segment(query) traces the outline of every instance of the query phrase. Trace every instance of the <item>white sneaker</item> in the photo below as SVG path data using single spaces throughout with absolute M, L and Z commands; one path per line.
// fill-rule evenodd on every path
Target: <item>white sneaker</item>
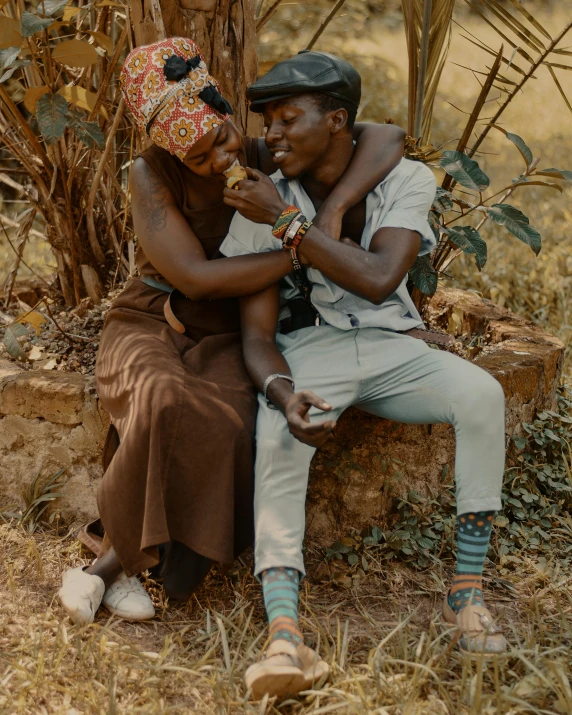
M 58 595 L 65 610 L 75 624 L 84 625 L 92 623 L 102 600 L 105 590 L 105 585 L 102 579 L 98 576 L 86 573 L 81 566 L 64 572 L 62 579 L 62 587 L 58 590 Z
M 155 615 L 155 610 L 151 600 L 138 578 L 134 576 L 128 578 L 122 571 L 115 582 L 104 591 L 102 602 L 109 612 L 123 619 L 131 621 L 143 621 L 152 619 Z

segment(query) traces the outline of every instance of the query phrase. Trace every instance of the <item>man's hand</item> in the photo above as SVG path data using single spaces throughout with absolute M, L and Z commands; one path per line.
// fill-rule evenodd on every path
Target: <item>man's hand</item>
M 255 223 L 274 225 L 287 205 L 280 195 L 271 179 L 261 172 L 247 167 L 246 170 L 250 179 L 239 181 L 234 189 L 224 188 L 224 202 L 238 210 L 244 217 Z
M 284 412 L 290 432 L 299 441 L 310 446 L 318 448 L 326 442 L 335 427 L 335 421 L 311 423 L 308 414 L 309 409 L 313 406 L 326 412 L 332 409 L 330 405 L 309 390 L 305 390 L 291 395 L 285 405 Z

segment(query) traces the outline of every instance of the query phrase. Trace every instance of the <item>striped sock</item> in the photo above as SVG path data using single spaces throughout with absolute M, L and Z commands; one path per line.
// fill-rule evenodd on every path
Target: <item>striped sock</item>
M 465 513 L 458 517 L 458 530 L 457 541 L 458 549 L 456 573 L 448 597 L 449 606 L 457 613 L 468 604 L 483 606 L 482 574 L 490 540 L 494 511 Z
M 298 627 L 298 590 L 300 574 L 297 570 L 283 567 L 269 569 L 261 573 L 261 577 L 265 606 L 269 623 L 270 642 L 277 639 L 285 639 L 297 645 L 303 642 L 302 635 Z

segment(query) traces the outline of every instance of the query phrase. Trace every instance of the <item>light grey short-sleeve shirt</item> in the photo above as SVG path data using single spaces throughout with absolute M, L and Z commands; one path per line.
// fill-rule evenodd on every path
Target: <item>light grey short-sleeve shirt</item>
M 428 214 L 435 195 L 436 183 L 432 171 L 421 163 L 403 159 L 381 184 L 369 193 L 366 199 L 366 222 L 360 245 L 367 251 L 376 231 L 384 227 L 405 228 L 418 232 L 421 237 L 420 256 L 429 253 L 437 243 L 428 221 Z M 405 278 L 395 292 L 380 305 L 375 305 L 339 287 L 315 268 L 307 268 L 307 275 L 312 285 L 311 300 L 325 322 L 337 328 L 346 330 L 359 327 L 377 327 L 398 331 L 423 326 L 422 320 L 408 293 Z M 282 243 L 272 235 L 271 226 L 253 223 L 236 212 L 220 251 L 227 257 L 282 249 Z M 299 182 L 285 179 L 279 171 L 271 177 L 285 202 L 298 206 L 307 218 L 312 219 L 316 213 L 312 203 Z M 297 297 L 299 292 L 290 276 L 281 282 L 281 298 L 283 303 L 280 319 L 289 315 L 285 300 Z

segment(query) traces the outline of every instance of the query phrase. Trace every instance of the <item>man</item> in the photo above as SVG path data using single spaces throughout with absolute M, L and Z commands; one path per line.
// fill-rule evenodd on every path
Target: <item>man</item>
M 406 290 L 407 274 L 417 256 L 429 253 L 436 241 L 426 219 L 436 190 L 432 172 L 422 164 L 403 160 L 373 192 L 345 218 L 340 243 L 308 223 L 339 179 L 353 154 L 351 129 L 360 99 L 360 77 L 353 67 L 336 56 L 307 52 L 280 63 L 249 88 L 251 110 L 264 113 L 267 144 L 280 170 L 270 180 L 255 172 L 236 192 L 227 192 L 227 202 L 264 223 L 259 226 L 236 214 L 221 251 L 228 256 L 276 249 L 294 244 L 301 260 L 308 265 L 305 284 L 294 252 L 294 273 L 285 282 L 241 301 L 244 359 L 259 392 L 255 494 L 255 573 L 262 583 L 270 630 L 270 645 L 264 659 L 247 670 L 246 682 L 255 696 L 292 694 L 328 670 L 318 659 L 313 669 L 297 623 L 298 580 L 305 573 L 302 555 L 308 470 L 315 450 L 329 437 L 340 414 L 351 405 L 387 419 L 420 424 L 451 423 L 457 438 L 456 475 L 458 517 L 458 562 L 456 576 L 443 604 L 444 619 L 461 630 L 460 645 L 467 652 L 497 653 L 506 650 L 506 642 L 483 603 L 482 575 L 494 513 L 499 509 L 504 460 L 504 399 L 501 387 L 488 373 L 452 354 L 431 349 L 425 342 L 405 334 L 424 325 Z

